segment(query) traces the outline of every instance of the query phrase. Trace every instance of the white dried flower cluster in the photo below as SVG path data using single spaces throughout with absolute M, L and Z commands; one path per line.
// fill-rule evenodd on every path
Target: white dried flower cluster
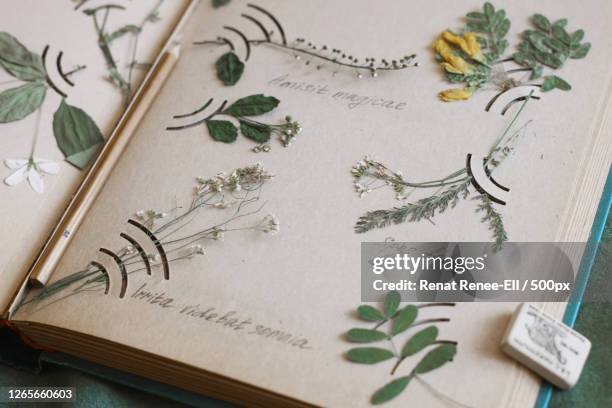
M 163 212 L 160 212 L 150 209 L 146 210 L 139 210 L 134 214 L 135 218 L 148 228 L 151 229 L 154 227 L 156 221 L 167 217 L 167 213 Z
M 383 164 L 373 159 L 369 156 L 366 156 L 350 169 L 353 177 L 353 185 L 357 194 L 362 197 L 366 194 L 371 192 L 375 183 L 378 182 L 380 183 L 374 187 L 378 188 L 382 185 L 390 185 L 396 193 L 396 199 L 401 200 L 405 198 L 404 194 L 406 187 L 402 172 L 393 172 Z
M 302 127 L 300 125 L 297 121 L 293 121 L 291 116 L 286 116 L 284 124 L 278 126 L 280 136 L 279 138 L 284 147 L 289 146 L 294 138 L 302 131 Z
M 259 186 L 274 177 L 271 173 L 267 172 L 259 162 L 257 164 L 240 168 L 235 170 L 229 175 L 223 172 L 219 173 L 215 177 L 207 179 L 201 177 L 197 179 L 198 185 L 195 192 L 200 195 L 211 193 L 217 193 L 225 191 L 232 192 L 238 192 L 244 189 L 251 190 Z M 223 208 L 229 204 L 226 203 L 218 205 Z
M 258 231 L 269 234 L 277 234 L 280 230 L 280 224 L 278 218 L 272 214 L 268 214 L 263 218 L 259 224 L 254 227 L 255 230 Z

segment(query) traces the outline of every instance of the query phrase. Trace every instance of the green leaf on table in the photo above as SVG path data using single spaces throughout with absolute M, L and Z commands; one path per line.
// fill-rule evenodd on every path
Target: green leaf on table
M 68 104 L 63 100 L 54 115 L 53 120 L 53 129 L 57 144 L 68 162 L 80 169 L 84 168 L 94 159 L 101 148 L 104 142 L 102 135 L 100 130 L 94 121 L 86 112 L 79 108 Z
M 483 7 L 483 10 L 486 17 L 491 18 L 492 18 L 495 12 L 495 8 L 494 7 L 490 2 L 486 2 Z
M 406 342 L 401 351 L 401 357 L 407 357 L 415 354 L 419 352 L 425 348 L 430 345 L 437 339 L 438 333 L 438 328 L 434 326 L 430 326 L 413 335 L 410 339 Z
M 240 99 L 235 102 L 222 113 L 236 117 L 258 116 L 273 110 L 279 105 L 280 101 L 274 97 L 269 96 L 265 96 L 262 94 L 255 94 Z
M 418 308 L 413 305 L 407 305 L 398 313 L 394 320 L 392 329 L 391 334 L 396 335 L 401 333 L 408 329 L 416 319 L 418 312 Z
M 570 36 L 567 32 L 564 27 L 556 25 L 552 27 L 552 31 L 554 38 L 555 38 L 563 42 L 565 44 L 570 46 L 571 42 Z
M 361 347 L 350 349 L 347 353 L 347 358 L 351 361 L 356 363 L 365 364 L 375 364 L 384 361 L 388 360 L 394 357 L 394 353 L 386 349 L 379 348 L 373 347 Z
M 237 129 L 234 124 L 228 121 L 224 120 L 207 120 L 207 127 L 213 139 L 225 143 L 230 143 L 234 142 L 237 138 L 238 133 Z
M 558 20 L 553 23 L 553 27 L 555 26 L 562 27 L 562 28 L 566 26 L 568 22 L 568 20 L 567 18 L 563 18 Z
M 405 376 L 394 380 L 390 382 L 386 385 L 378 390 L 374 393 L 371 399 L 372 404 L 376 405 L 384 403 L 394 398 L 404 391 L 412 378 L 412 376 Z
M 212 0 L 212 3 L 214 8 L 218 8 L 226 5 L 230 3 L 231 0 Z
M 272 129 L 269 125 L 265 124 L 253 123 L 240 120 L 240 129 L 243 135 L 248 138 L 258 143 L 264 143 L 269 141 L 272 133 Z
M 570 57 L 573 59 L 580 59 L 586 57 L 586 56 L 590 50 L 591 46 L 591 43 L 585 43 L 581 45 L 576 49 L 572 50 L 570 53 Z
M 548 92 L 552 90 L 557 89 L 567 91 L 571 90 L 571 85 L 560 77 L 554 75 L 550 75 L 545 77 L 541 88 L 542 92 Z
M 351 342 L 362 343 L 367 343 L 379 341 L 383 340 L 387 338 L 387 334 L 383 332 L 378 330 L 368 329 L 355 328 L 347 331 L 347 340 Z
M 357 308 L 357 312 L 362 319 L 368 321 L 381 321 L 385 319 L 385 317 L 382 312 L 375 308 L 371 306 L 367 305 L 362 305 Z
M 243 62 L 232 52 L 228 52 L 219 58 L 216 63 L 217 76 L 224 84 L 228 86 L 232 86 L 236 84 L 240 79 L 244 71 L 245 66 Z
M 391 291 L 385 296 L 384 303 L 384 307 L 385 315 L 389 318 L 393 316 L 396 312 L 401 302 L 401 294 L 397 291 Z
M 26 81 L 36 81 L 45 77 L 45 69 L 40 56 L 31 52 L 14 37 L 5 32 L 0 32 L 0 65 L 11 75 L 19 79 Z
M 551 25 L 550 21 L 546 17 L 541 14 L 534 14 L 532 18 L 532 21 L 535 26 L 539 29 L 543 31 L 548 33 L 551 29 Z
M 585 33 L 584 30 L 580 29 L 579 29 L 571 35 L 571 41 L 573 44 L 580 43 L 584 37 Z
M 19 120 L 24 118 L 33 112 L 41 106 L 45 98 L 47 86 L 43 83 L 39 82 L 27 83 L 18 87 L 6 90 L 0 93 L 0 123 L 7 123 Z
M 431 371 L 440 367 L 453 359 L 457 351 L 456 345 L 444 344 L 430 351 L 418 364 L 413 371 L 417 374 L 423 374 Z

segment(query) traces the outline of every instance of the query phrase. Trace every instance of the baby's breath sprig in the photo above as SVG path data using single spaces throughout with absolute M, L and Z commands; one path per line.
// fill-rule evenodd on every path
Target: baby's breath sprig
M 157 0 L 153 8 L 150 10 L 139 24 L 128 24 L 111 31 L 108 28 L 108 21 L 112 11 L 125 10 L 125 7 L 115 4 L 106 4 L 83 10 L 84 14 L 92 18 L 98 38 L 98 45 L 107 65 L 108 70 L 109 80 L 119 89 L 123 96 L 124 102 L 124 107 L 128 105 L 133 95 L 133 80 L 134 70 L 140 68 L 148 68 L 150 64 L 137 61 L 138 44 L 140 35 L 147 24 L 154 23 L 160 20 L 159 10 L 164 0 Z M 118 40 L 129 35 L 133 38 L 129 61 L 125 64 L 126 69 L 124 74 L 121 69 L 118 65 L 117 60 L 114 56 L 112 50 L 112 45 Z M 81 0 L 74 9 L 80 8 L 86 1 Z
M 221 241 L 229 234 L 251 231 L 271 235 L 278 233 L 280 229 L 280 222 L 272 213 L 260 218 L 256 217 L 264 205 L 258 205 L 262 186 L 274 178 L 260 163 L 233 170 L 230 174 L 221 172 L 211 178 L 197 177 L 191 204 L 179 214 L 180 207 L 168 212 L 153 210 L 138 210 L 133 216 L 149 229 L 158 237 L 170 263 L 189 260 L 206 254 L 206 249 L 216 241 Z M 68 290 L 66 297 L 85 292 L 95 292 L 104 288 L 106 279 L 103 272 L 92 264 L 82 270 L 69 275 L 50 284 L 21 304 L 37 303 Z M 129 245 L 115 252 L 128 269 L 128 275 L 148 270 L 141 255 L 133 245 Z M 198 217 L 210 214 L 208 210 L 218 212 L 221 220 L 197 231 L 186 232 L 185 229 L 197 221 Z M 160 268 L 163 262 L 158 253 L 145 254 L 152 268 Z
M 388 209 L 370 211 L 359 218 L 354 228 L 356 233 L 364 233 L 373 229 L 382 228 L 407 222 L 431 221 L 436 215 L 456 206 L 460 200 L 468 198 L 472 193 L 470 188 L 474 179 L 466 166 L 440 179 L 422 182 L 416 182 L 405 178 L 401 172 L 391 170 L 382 163 L 366 156 L 351 169 L 354 187 L 357 194 L 362 197 L 366 194 L 378 189 L 388 187 L 392 189 L 398 201 L 405 202 L 411 194 L 418 190 L 436 189 L 433 194 L 408 203 Z M 484 160 L 484 165 L 491 174 L 509 155 L 513 151 L 515 142 L 524 131 L 529 122 L 519 127 L 515 126 L 519 117 L 530 98 L 530 94 L 507 127 L 493 144 Z M 490 198 L 487 194 L 481 193 L 474 198 L 482 201 L 476 211 L 485 213 L 481 222 L 487 222 L 495 240 L 494 249 L 499 250 L 507 238 L 501 215 L 496 211 Z
M 218 77 L 227 85 L 234 85 L 239 81 L 244 71 L 245 63 L 250 58 L 251 46 L 258 46 L 262 45 L 291 53 L 297 61 L 303 61 L 305 65 L 321 70 L 327 66 L 331 66 L 334 77 L 340 72 L 350 72 L 358 78 L 366 76 L 377 77 L 379 72 L 390 71 L 397 71 L 419 66 L 415 54 L 406 55 L 397 59 L 368 57 L 360 58 L 341 49 L 332 47 L 325 44 L 319 45 L 302 38 L 298 38 L 289 43 L 286 37 L 284 28 L 276 17 L 269 11 L 256 5 L 248 4 L 251 9 L 265 16 L 274 23 L 279 36 L 274 37 L 275 31 L 268 29 L 257 17 L 247 14 L 241 14 L 241 16 L 256 26 L 263 35 L 263 38 L 252 39 L 235 27 L 224 26 L 224 29 L 240 37 L 246 48 L 246 54 L 243 62 L 235 53 L 236 47 L 230 39 L 220 36 L 213 40 L 196 41 L 194 45 L 212 45 L 228 47 L 229 51 L 218 59 L 216 64 Z
M 403 363 L 425 350 L 431 348 L 420 360 L 407 375 L 394 379 L 378 390 L 372 395 L 371 402 L 376 405 L 387 402 L 395 398 L 404 391 L 412 380 L 424 381 L 421 376 L 443 366 L 452 361 L 457 351 L 457 341 L 438 339 L 439 329 L 434 323 L 442 323 L 449 322 L 450 318 L 428 318 L 417 320 L 423 309 L 435 307 L 454 307 L 456 303 L 434 303 L 414 305 L 407 305 L 401 309 L 401 294 L 396 291 L 391 291 L 384 297 L 383 310 L 367 305 L 362 305 L 357 308 L 357 314 L 361 320 L 374 324 L 373 328 L 352 328 L 346 334 L 346 340 L 352 343 L 370 344 L 381 342 L 388 342 L 389 347 L 356 347 L 349 350 L 346 354 L 346 358 L 353 363 L 372 365 L 391 360 L 396 360 L 389 374 L 394 375 Z M 434 389 L 434 395 L 459 406 L 464 406 Z M 405 334 L 410 332 L 413 328 L 424 325 L 428 326 L 405 338 Z M 405 343 L 399 351 L 395 344 L 403 336 Z M 382 326 L 388 326 L 388 330 L 382 331 Z
M 582 43 L 585 33 L 582 29 L 569 33 L 566 29 L 569 20 L 563 18 L 552 22 L 541 14 L 535 14 L 530 18 L 534 29 L 523 30 L 522 41 L 517 47 L 517 51 L 508 57 L 502 57 L 509 45 L 506 37 L 510 30 L 511 24 L 504 9 L 497 9 L 487 1 L 481 10 L 467 13 L 467 24 L 458 34 L 446 29 L 436 40 L 432 46 L 449 82 L 464 84 L 462 88 L 450 89 L 439 93 L 439 97 L 444 101 L 468 100 L 476 90 L 485 88 L 489 85 L 500 92 L 490 100 L 486 110 L 504 93 L 511 89 L 521 86 L 540 88 L 543 93 L 556 89 L 567 91 L 571 89 L 571 85 L 560 77 L 551 73 L 545 75 L 545 69 L 551 71 L 561 69 L 568 59 L 580 59 L 586 57 L 591 47 L 590 42 Z M 503 63 L 514 62 L 519 68 L 505 69 Z M 529 73 L 525 78 L 515 77 L 520 73 Z

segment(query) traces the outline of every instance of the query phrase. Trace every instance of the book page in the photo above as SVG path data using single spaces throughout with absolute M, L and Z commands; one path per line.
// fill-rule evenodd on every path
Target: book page
M 98 38 L 93 15 L 84 13 L 108 3 L 61 0 L 52 2 L 26 1 L 4 1 L 5 12 L 0 15 L 3 37 L 2 56 L 7 58 L 14 42 L 7 40 L 9 35 L 29 51 L 40 56 L 48 45 L 45 61 L 46 71 L 57 91 L 46 81 L 40 81 L 48 87 L 41 105 L 26 116 L 5 117 L 1 118 L 0 159 L 0 231 L 0 280 L 0 310 L 5 309 L 67 204 L 87 171 L 67 162 L 53 127 L 54 116 L 62 100 L 84 111 L 100 129 L 101 140 L 106 138 L 125 109 L 126 93 L 133 94 L 147 71 L 147 63 L 153 62 L 161 47 L 187 5 L 187 1 L 157 2 L 117 2 L 102 26 L 105 9 L 101 9 L 96 13 L 100 30 L 109 35 L 127 27 L 140 27 L 152 11 L 160 20 L 145 22 L 138 35 L 137 45 L 133 32 L 128 31 L 109 40 L 110 54 L 118 72 L 125 81 L 131 76 L 131 91 L 125 91 L 112 81 L 109 60 L 98 45 Z M 8 177 L 21 169 L 21 161 L 30 156 L 49 162 L 51 167 L 38 171 L 40 178 L 35 190 L 27 178 L 18 182 Z M 31 84 L 30 78 L 12 75 L 5 69 L 0 69 L 0 92 Z M 57 68 L 58 60 L 63 72 L 70 83 L 63 80 Z M 134 57 L 138 65 L 130 70 L 129 63 Z M 3 99 L 3 107 L 10 103 Z M 73 73 L 69 72 L 82 67 Z
M 406 360 L 392 376 L 393 360 L 367 366 L 348 361 L 345 354 L 353 345 L 344 336 L 352 327 L 366 327 L 356 316 L 355 308 L 361 304 L 360 243 L 384 241 L 490 241 L 492 233 L 471 196 L 432 218 L 355 233 L 355 223 L 367 211 L 401 206 L 437 192 L 417 190 L 401 202 L 387 185 L 359 197 L 351 170 L 367 154 L 412 181 L 439 180 L 465 167 L 467 153 L 483 158 L 522 106 L 520 102 L 501 112 L 514 97 L 504 96 L 487 112 L 484 108 L 499 91 L 488 84 L 464 101 L 442 102 L 437 93 L 463 85 L 449 83 L 431 46 L 447 27 L 457 32 L 465 25 L 464 14 L 481 9 L 479 2 L 394 2 L 374 7 L 366 0 L 295 3 L 268 0 L 257 2 L 281 21 L 290 46 L 296 37 L 344 54 L 393 61 L 416 52 L 419 66 L 358 77 L 358 71 L 274 46 L 250 44 L 250 56 L 239 35 L 223 26 L 238 28 L 250 39 L 264 37 L 260 29 L 239 14 L 257 15 L 273 32 L 272 37 L 282 44 L 280 32 L 265 15 L 237 0 L 218 10 L 203 2 L 188 24 L 178 64 L 87 216 L 48 285 L 79 272 L 86 277 L 39 301 L 30 301 L 42 293 L 35 290 L 13 318 L 51 324 L 108 339 L 318 405 L 329 406 L 369 406 L 373 392 L 402 375 L 409 375 L 418 359 Z M 612 5 L 604 0 L 584 4 L 546 0 L 535 5 L 524 0 L 503 6 L 512 24 L 507 37 L 510 43 L 503 56 L 512 55 L 534 13 L 569 19 L 568 30 L 583 28 L 592 48 L 584 59 L 570 59 L 557 72 L 573 89 L 540 92 L 527 103 L 515 124 L 523 130 L 508 156 L 495 171 L 495 180 L 512 188 L 504 205 L 498 206 L 509 241 L 586 241 L 611 157 L 610 138 L 602 138 L 610 87 L 609 29 Z M 533 404 L 540 381 L 501 353 L 499 343 L 515 303 L 459 303 L 455 307 L 423 309 L 421 318 L 451 318 L 438 326 L 439 338 L 459 342 L 453 362 L 421 377 L 434 389 L 469 407 L 512 406 L 514 398 L 524 398 L 522 405 Z M 191 124 L 244 97 L 259 94 L 276 97 L 281 103 L 267 113 L 246 117 L 247 129 L 232 131 L 238 124 L 235 117 L 215 117 L 200 125 L 180 130 L 166 129 Z M 218 36 L 230 39 L 245 70 L 235 85 L 226 87 L 217 75 L 215 62 L 230 50 L 229 45 L 193 45 L 199 41 L 219 41 Z M 289 114 L 303 129 L 286 148 L 275 133 L 266 144 L 271 151 L 254 152 L 263 128 L 251 122 L 282 125 Z M 416 380 L 387 406 L 447 406 L 447 401 Z M 106 248 L 128 259 L 126 295 L 121 299 L 122 279 L 117 263 L 99 248 Z M 223 201 L 208 201 L 198 211 L 188 212 L 193 203 L 216 192 L 215 180 L 227 188 Z M 586 185 L 594 202 L 581 208 L 582 227 L 568 229 Z M 134 238 L 150 256 L 151 275 L 133 245 L 125 256 L 128 243 L 120 232 Z M 127 220 L 132 219 L 156 234 L 165 249 L 163 257 L 150 238 Z M 257 164 L 275 177 L 268 180 L 258 167 L 237 174 L 245 188 L 232 184 L 232 171 Z M 107 295 L 103 275 L 90 269 L 92 260 L 106 268 L 111 279 Z M 529 73 L 519 72 L 519 79 L 529 83 Z M 250 183 L 247 174 L 258 174 L 257 182 Z M 168 271 L 163 271 L 164 256 L 170 261 Z M 188 115 L 205 105 L 203 112 Z

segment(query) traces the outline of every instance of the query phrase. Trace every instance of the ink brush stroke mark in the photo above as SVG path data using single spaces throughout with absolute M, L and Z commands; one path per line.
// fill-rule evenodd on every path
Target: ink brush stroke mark
M 266 41 L 271 41 L 271 38 L 269 33 L 266 29 L 265 27 L 259 20 L 252 16 L 244 13 L 243 12 L 240 16 L 252 22 L 259 27 L 264 36 Z
M 467 173 L 470 178 L 471 183 L 474 187 L 481 195 L 485 195 L 492 201 L 498 204 L 502 205 L 506 205 L 506 202 L 502 200 L 497 198 L 491 194 L 486 191 L 478 182 L 473 175 L 471 163 L 472 158 L 472 154 L 470 152 L 466 158 L 466 167 Z
M 149 260 L 146 253 L 140 244 L 132 237 L 124 233 L 121 233 L 120 236 L 126 240 L 137 250 L 140 255 L 142 260 L 145 265 L 147 272 L 148 276 L 152 274 L 152 272 Z
M 501 189 L 506 192 L 510 192 L 510 188 L 507 187 L 502 185 L 495 180 L 492 176 L 491 170 L 489 168 L 487 164 L 487 159 L 483 157 L 483 164 L 484 170 L 486 175 L 493 184 L 497 187 Z
M 104 294 L 106 295 L 109 293 L 110 287 L 110 277 L 106 268 L 100 263 L 92 260 L 91 265 L 99 269 L 99 270 L 103 275 L 105 279 L 105 290 Z
M 245 62 L 249 60 L 251 52 L 251 46 L 249 41 L 245 34 L 241 31 L 231 26 L 224 26 L 223 28 L 229 31 L 231 31 L 235 33 L 240 36 L 244 43 L 246 48 L 246 51 Z
M 45 68 L 45 79 L 48 85 L 56 92 L 65 99 L 68 95 L 62 91 L 57 87 L 48 74 L 46 66 L 46 57 L 49 49 L 49 45 L 46 45 L 43 51 L 42 56 L 43 67 Z
M 60 51 L 56 60 L 56 66 L 59 73 L 62 79 L 72 87 L 74 87 L 74 83 L 69 79 L 63 71 L 62 64 L 61 66 L 61 62 L 63 55 L 63 51 Z
M 127 271 L 124 263 L 119 256 L 112 251 L 108 249 L 104 248 L 100 248 L 99 251 L 113 258 L 113 259 L 117 264 L 120 270 L 121 275 L 122 279 L 121 289 L 120 291 L 119 298 L 124 298 L 127 288 L 128 280 Z
M 252 8 L 264 14 L 270 18 L 278 29 L 282 39 L 282 43 L 283 45 L 287 45 L 287 41 L 284 29 L 280 23 L 273 14 L 259 6 L 249 3 L 246 6 Z
M 170 271 L 166 253 L 161 243 L 157 237 L 146 227 L 137 221 L 131 219 L 127 222 L 144 232 L 148 236 L 155 246 L 160 256 L 163 268 L 164 274 L 164 279 L 169 281 L 169 277 Z
M 166 128 L 166 130 L 173 131 L 183 130 L 186 129 L 198 126 L 205 123 L 210 119 L 216 115 L 222 113 L 224 109 L 228 102 L 227 100 L 224 100 L 220 107 L 216 111 L 204 118 L 190 124 L 177 126 L 170 126 Z M 188 114 L 183 116 L 179 115 L 177 116 L 187 117 L 192 115 Z M 197 110 L 196 112 L 205 109 L 204 107 Z M 209 105 L 205 105 L 206 107 Z

